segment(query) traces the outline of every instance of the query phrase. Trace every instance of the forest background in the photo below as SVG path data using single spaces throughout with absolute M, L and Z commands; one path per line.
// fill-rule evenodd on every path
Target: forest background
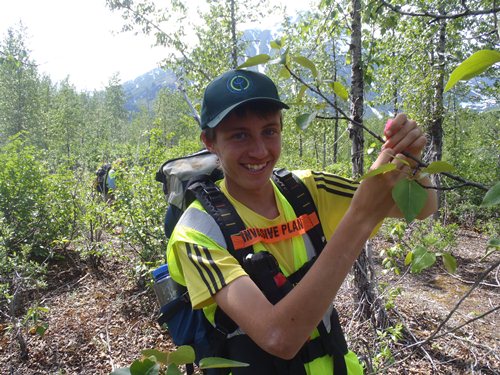
M 11 28 L 0 46 L 0 260 L 1 367 L 11 374 L 66 373 L 90 374 L 107 373 L 140 357 L 140 350 L 156 346 L 170 348 L 168 334 L 153 326 L 156 310 L 150 271 L 164 262 L 166 243 L 162 228 L 166 204 L 160 185 L 153 178 L 162 162 L 200 149 L 198 119 L 203 86 L 222 71 L 242 65 L 263 70 L 276 81 L 283 100 L 292 105 L 284 117 L 283 154 L 279 164 L 290 169 L 320 169 L 355 179 L 364 174 L 380 147 L 384 120 L 402 111 L 422 125 L 430 141 L 422 162 L 446 161 L 432 177 L 440 197 L 440 211 L 425 222 L 387 221 L 373 244 L 368 244 L 353 272 L 349 291 L 338 300 L 351 308 L 340 309 L 349 325 L 348 337 L 370 373 L 497 373 L 500 369 L 496 323 L 498 316 L 498 206 L 481 207 L 485 194 L 500 180 L 498 91 L 498 70 L 493 66 L 474 79 L 458 83 L 450 90 L 444 89 L 452 71 L 469 56 L 480 50 L 497 51 L 500 42 L 497 1 L 325 1 L 293 17 L 263 1 L 211 1 L 195 22 L 186 16 L 189 4 L 172 0 L 159 7 L 154 2 L 107 0 L 108 6 L 123 15 L 125 32 L 142 32 L 172 51 L 162 65 L 177 76 L 177 90 L 163 89 L 152 104 L 143 104 L 138 111 L 126 111 L 127 98 L 118 77 L 112 77 L 104 91 L 78 92 L 68 79 L 58 83 L 40 74 L 25 42 L 25 29 Z M 404 292 L 425 293 L 410 289 L 420 282 L 458 273 L 464 285 L 456 290 L 444 288 L 450 308 L 428 319 L 405 320 Z M 86 324 L 80 315 L 60 315 L 56 301 L 79 306 L 78 294 L 90 298 L 78 288 L 84 284 L 94 298 L 104 302 L 110 294 L 130 305 L 121 316 L 122 329 L 111 330 L 109 313 L 103 323 L 99 308 L 91 319 L 102 323 L 94 332 L 78 330 Z M 266 54 L 248 55 L 250 45 L 259 41 L 241 38 L 247 28 L 256 28 L 264 13 L 283 20 Z M 93 190 L 94 171 L 105 162 L 114 162 L 118 185 L 111 205 Z M 461 245 L 463 231 L 483 240 L 473 248 Z M 411 306 L 410 311 L 425 313 L 437 300 L 430 294 L 431 304 Z M 146 340 L 127 341 L 129 327 Z M 473 303 L 459 313 L 469 298 Z M 364 115 L 369 107 L 375 115 Z M 149 319 L 150 325 L 137 325 Z

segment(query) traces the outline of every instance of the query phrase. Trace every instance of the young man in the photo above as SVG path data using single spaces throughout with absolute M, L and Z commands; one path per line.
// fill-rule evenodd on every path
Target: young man
M 188 288 L 193 308 L 203 308 L 209 320 L 214 321 L 214 311 L 217 306 L 234 321 L 239 328 L 231 334 L 224 352 L 218 355 L 237 359 L 249 363 L 250 367 L 232 370 L 232 374 L 333 374 L 334 362 L 328 351 L 313 355 L 304 354 L 308 343 L 321 334 L 317 327 L 322 320 L 329 327 L 332 301 L 367 240 L 385 217 L 402 217 L 391 196 L 391 189 L 403 175 L 402 171 L 408 168 L 399 158 L 405 159 L 403 151 L 418 158 L 427 141 L 415 122 L 400 114 L 388 123 L 385 132 L 387 140 L 372 169 L 387 163 L 396 163 L 397 170 L 367 179 L 360 184 L 329 174 L 304 171 L 294 172 L 306 185 L 318 210 L 320 224 L 328 242 L 309 270 L 288 294 L 275 304 L 271 303 L 243 269 L 236 259 L 229 254 L 226 243 L 216 222 L 196 201 L 187 209 L 177 225 L 169 242 L 167 253 L 170 272 L 173 278 Z M 201 138 L 207 149 L 218 156 L 225 178 L 216 183 L 233 205 L 247 228 L 276 229 L 295 226 L 298 220 L 293 209 L 280 192 L 270 178 L 281 152 L 282 110 L 289 107 L 280 100 L 274 83 L 265 75 L 247 70 L 234 70 L 222 74 L 208 85 L 204 94 L 201 117 Z M 299 230 L 263 238 L 252 246 L 255 252 L 267 251 L 273 255 L 285 276 L 291 275 L 312 257 L 308 235 Z M 349 374 L 363 373 L 355 354 L 349 351 L 345 356 L 345 368 Z M 428 201 L 419 218 L 425 218 L 436 210 L 436 197 L 432 190 L 428 190 Z M 246 344 L 240 345 L 242 336 L 247 339 Z

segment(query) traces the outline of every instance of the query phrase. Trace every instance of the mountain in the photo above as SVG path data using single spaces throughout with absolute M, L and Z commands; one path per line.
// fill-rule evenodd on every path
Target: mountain
M 125 107 L 128 111 L 137 112 L 141 106 L 149 107 L 156 97 L 159 91 L 163 88 L 168 88 L 172 90 L 176 90 L 176 79 L 175 75 L 172 71 L 168 71 L 158 68 L 156 68 L 132 80 L 123 83 L 122 86 L 126 96 L 126 102 Z M 258 54 L 269 54 L 270 50 L 270 41 L 274 39 L 271 30 L 267 30 L 249 29 L 244 32 L 243 39 L 248 42 L 248 46 L 245 52 L 246 56 L 254 56 Z
M 132 80 L 123 83 L 122 87 L 127 97 L 125 107 L 128 111 L 137 112 L 143 106 L 149 107 L 150 105 L 155 99 L 162 88 L 168 88 L 172 90 L 176 90 L 176 77 L 172 71 L 166 71 L 160 68 L 156 68 Z

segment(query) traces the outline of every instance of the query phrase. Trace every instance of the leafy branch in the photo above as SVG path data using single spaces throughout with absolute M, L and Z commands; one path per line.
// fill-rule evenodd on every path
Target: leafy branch
M 432 13 L 427 11 L 423 12 L 414 12 L 406 11 L 402 10 L 401 6 L 393 5 L 384 0 L 381 0 L 381 5 L 386 7 L 395 12 L 401 15 L 417 17 L 425 17 L 432 18 L 436 20 L 445 19 L 455 19 L 470 16 L 475 16 L 493 14 L 500 12 L 500 8 L 493 7 L 489 9 L 473 10 L 469 9 L 465 1 L 462 1 L 462 6 L 464 9 L 463 11 L 449 14 Z

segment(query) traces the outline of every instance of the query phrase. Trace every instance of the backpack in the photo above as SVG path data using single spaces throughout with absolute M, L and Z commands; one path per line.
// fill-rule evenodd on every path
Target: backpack
M 254 254 L 252 246 L 235 251 L 231 237 L 247 228 L 230 202 L 214 183 L 223 177 L 221 170 L 217 168 L 217 157 L 205 149 L 191 155 L 166 161 L 159 169 L 156 175 L 156 180 L 162 183 L 165 196 L 169 204 L 168 210 L 176 210 L 182 213 L 194 199 L 198 199 L 207 212 L 212 216 L 221 229 L 230 253 L 238 260 L 245 270 L 272 303 L 276 303 L 290 291 L 294 284 L 298 283 L 308 270 L 325 245 L 325 239 L 321 225 L 316 225 L 307 232 L 316 252 L 316 256 L 288 278 L 282 274 L 274 257 L 265 251 Z M 204 357 L 220 356 L 228 335 L 239 327 L 218 307 L 215 314 L 215 327 L 207 320 L 202 310 L 193 310 L 185 287 L 177 299 L 160 308 L 159 325 L 166 324 L 171 337 L 175 345 L 190 345 L 195 349 L 196 363 Z M 299 178 L 285 169 L 276 169 L 271 177 L 281 192 L 294 208 L 297 217 L 304 215 L 317 215 L 317 210 L 308 190 Z M 332 313 L 331 330 L 328 335 L 322 322 L 318 327 L 322 335 L 316 339 L 326 340 L 329 336 L 328 343 L 310 341 L 312 349 L 304 350 L 303 356 L 311 353 L 317 357 L 325 355 L 324 346 L 328 347 L 328 353 L 334 355 L 335 375 L 347 373 L 343 356 L 347 353 L 347 346 L 335 308 Z M 288 369 L 283 373 L 290 374 L 301 374 L 300 370 L 305 371 L 301 361 L 296 373 Z M 166 211 L 171 220 L 168 226 L 175 227 L 176 219 Z M 205 373 L 224 374 L 224 370 L 211 370 Z M 194 367 L 190 366 L 186 369 L 189 375 Z
M 108 191 L 108 187 L 106 183 L 107 176 L 110 169 L 111 169 L 111 163 L 107 163 L 103 165 L 96 171 L 96 173 L 95 186 L 97 191 L 100 193 L 107 193 Z
M 210 176 L 215 181 L 223 177 L 222 171 L 218 168 L 217 156 L 204 149 L 200 150 L 200 151 L 181 157 L 168 160 L 162 164 L 156 174 L 155 179 L 162 184 L 163 189 L 168 205 L 164 220 L 164 228 L 165 236 L 169 238 L 178 220 L 188 205 L 188 201 L 186 198 L 186 189 L 190 180 L 194 177 L 205 175 Z

